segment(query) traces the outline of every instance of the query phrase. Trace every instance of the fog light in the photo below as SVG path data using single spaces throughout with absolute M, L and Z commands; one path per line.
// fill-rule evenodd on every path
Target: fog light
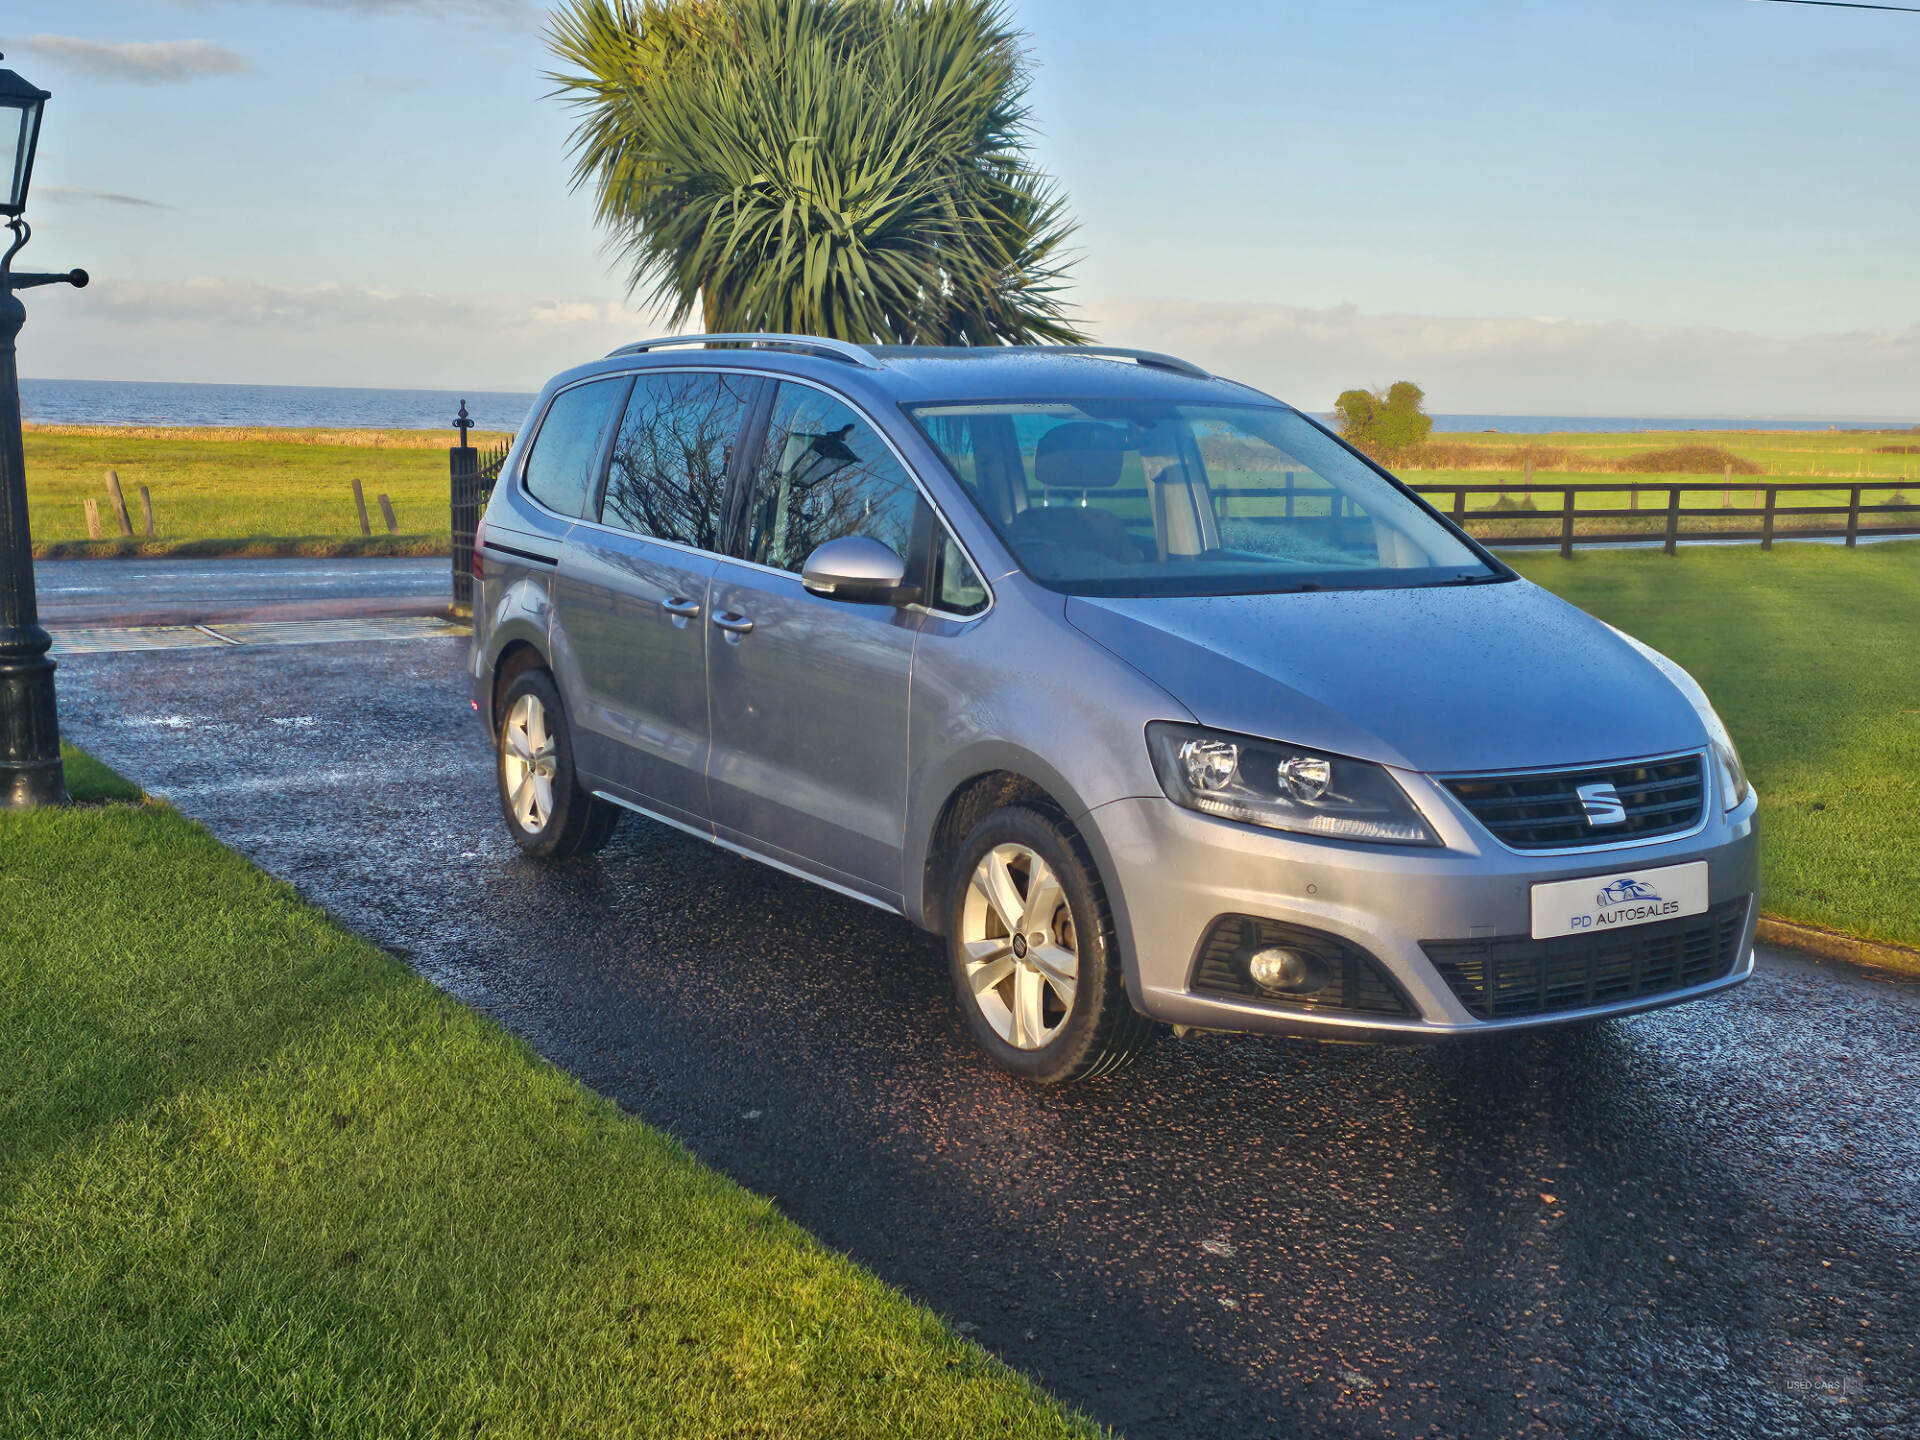
M 1273 947 L 1259 950 L 1248 956 L 1247 967 L 1249 978 L 1263 990 L 1284 993 L 1311 993 L 1325 988 L 1330 982 L 1330 976 L 1324 964 L 1303 952 L 1287 948 Z

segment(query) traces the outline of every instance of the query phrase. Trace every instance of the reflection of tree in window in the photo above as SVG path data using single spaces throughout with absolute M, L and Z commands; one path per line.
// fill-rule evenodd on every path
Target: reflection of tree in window
M 855 535 L 874 537 L 907 559 L 917 493 L 876 434 L 836 401 L 800 387 L 783 385 L 771 420 L 761 474 L 757 477 L 751 516 L 751 553 L 758 563 L 797 572 L 813 549 L 830 540 Z
M 720 550 L 722 514 L 730 456 L 742 422 L 748 382 L 714 374 L 643 374 L 638 380 L 615 446 L 603 515 L 604 523 L 711 551 Z

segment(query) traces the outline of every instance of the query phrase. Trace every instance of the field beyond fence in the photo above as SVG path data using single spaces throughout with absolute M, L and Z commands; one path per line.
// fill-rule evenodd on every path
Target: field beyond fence
M 448 554 L 450 540 L 448 451 L 454 431 L 297 430 L 33 425 L 25 429 L 29 511 L 37 554 L 46 557 L 143 553 L 230 554 Z M 134 537 L 121 536 L 106 477 L 114 470 L 129 509 Z M 139 495 L 144 485 L 152 502 L 155 539 L 147 542 Z M 359 480 L 372 538 L 363 537 L 353 485 Z M 95 541 L 89 534 L 87 502 L 94 501 L 105 539 Z M 391 533 L 378 500 L 386 495 L 395 516 Z M 485 445 L 503 436 L 476 433 L 472 443 Z
M 452 543 L 447 455 L 453 431 L 294 430 L 35 425 L 25 431 L 30 515 L 38 553 L 51 556 L 129 553 L 447 553 Z M 1920 526 L 1920 442 L 1912 432 L 1723 432 L 1440 436 L 1395 471 L 1489 543 L 1542 546 L 1614 540 L 1665 540 L 1763 538 L 1769 491 L 1774 495 L 1774 539 L 1807 538 Z M 114 469 L 134 515 L 135 538 L 120 540 L 105 478 Z M 153 503 L 156 540 L 147 544 L 137 496 L 145 485 Z M 359 479 L 374 535 L 363 540 L 352 487 Z M 104 540 L 91 539 L 86 512 L 89 499 L 102 519 Z M 377 500 L 388 495 L 396 518 L 389 536 Z M 470 442 L 483 448 L 506 437 L 476 432 Z M 1575 486 L 1569 519 L 1566 486 Z

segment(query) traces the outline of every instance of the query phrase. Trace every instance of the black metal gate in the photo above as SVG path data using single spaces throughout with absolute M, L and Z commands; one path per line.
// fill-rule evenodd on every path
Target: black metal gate
M 449 449 L 452 547 L 452 582 L 454 604 L 469 607 L 473 604 L 473 552 L 478 523 L 512 446 L 511 437 L 483 450 L 463 443 L 473 424 L 463 399 L 454 427 L 461 431 L 462 444 Z

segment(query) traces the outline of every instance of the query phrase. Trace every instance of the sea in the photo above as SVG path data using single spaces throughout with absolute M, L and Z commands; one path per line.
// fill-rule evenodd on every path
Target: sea
M 535 398 L 532 393 L 511 392 L 153 382 L 22 379 L 22 408 L 27 421 L 54 424 L 422 429 L 450 428 L 463 400 L 480 430 L 517 431 Z M 1760 418 L 1743 416 L 1695 417 L 1439 414 L 1434 416 L 1436 431 L 1523 434 L 1725 430 L 1818 431 L 1837 429 L 1906 430 L 1916 421 Z

